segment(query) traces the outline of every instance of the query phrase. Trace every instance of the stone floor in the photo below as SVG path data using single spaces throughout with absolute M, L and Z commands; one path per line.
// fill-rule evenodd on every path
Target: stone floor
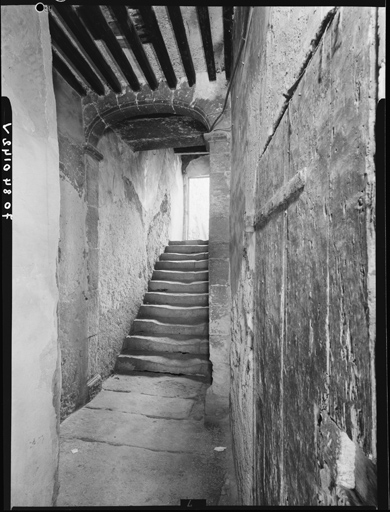
M 226 418 L 225 427 L 204 426 L 204 400 L 207 384 L 184 377 L 148 373 L 131 375 L 114 375 L 104 382 L 102 391 L 84 407 L 71 415 L 61 424 L 61 444 L 59 473 L 60 487 L 57 506 L 147 506 L 180 505 L 181 499 L 205 499 L 208 506 L 235 505 L 235 492 L 229 431 Z M 227 447 L 220 452 L 215 447 Z

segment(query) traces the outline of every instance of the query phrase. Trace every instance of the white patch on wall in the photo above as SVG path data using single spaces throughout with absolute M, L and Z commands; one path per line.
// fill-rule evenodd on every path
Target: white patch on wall
M 194 94 L 193 99 L 191 104 L 193 104 L 197 98 L 209 100 L 213 100 L 219 97 L 224 97 L 226 90 L 226 79 L 224 73 L 217 73 L 215 81 L 210 81 L 207 72 L 202 72 L 196 75 L 196 82 Z
M 188 240 L 195 240 L 199 239 L 203 240 L 208 240 L 209 234 L 209 185 L 210 181 L 209 177 L 189 178 L 189 217 Z

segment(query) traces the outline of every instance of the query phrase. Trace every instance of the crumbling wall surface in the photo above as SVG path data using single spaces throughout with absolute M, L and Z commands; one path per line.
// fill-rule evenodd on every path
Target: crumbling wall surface
M 58 288 L 56 281 L 56 267 L 59 232 L 59 209 L 60 193 L 58 171 L 59 164 L 54 92 L 51 74 L 51 47 L 47 14 L 35 12 L 34 6 L 1 6 L 2 28 L 2 94 L 9 98 L 13 113 L 12 156 L 13 160 L 12 201 L 13 214 L 12 309 L 12 382 L 11 455 L 11 506 L 29 507 L 54 506 L 58 490 L 58 444 L 60 381 L 57 323 Z
M 99 193 L 99 294 L 100 309 L 99 335 L 94 346 L 89 347 L 91 374 L 100 373 L 103 378 L 112 372 L 117 354 L 120 352 L 124 338 L 129 332 L 132 322 L 137 314 L 154 267 L 155 262 L 170 239 L 182 239 L 183 205 L 183 190 L 180 158 L 170 150 L 159 150 L 135 153 L 112 131 L 108 130 L 100 141 L 98 148 L 105 157 L 100 164 Z
M 61 349 L 62 390 L 61 397 L 61 420 L 66 417 L 77 408 L 85 403 L 88 359 L 88 336 L 87 313 L 88 302 L 87 261 L 88 250 L 86 238 L 86 229 L 87 205 L 83 126 L 80 96 L 67 84 L 57 72 L 53 70 L 53 75 L 56 100 L 60 166 L 59 170 L 61 195 L 60 234 L 58 253 L 59 306 L 58 310 L 59 326 L 59 338 Z
M 254 9 L 246 52 L 232 91 L 232 196 L 231 207 L 232 351 L 232 379 L 231 396 L 236 467 L 242 502 L 246 504 L 285 505 L 345 504 L 368 500 L 359 493 L 358 461 L 374 475 L 376 455 L 376 428 L 374 360 L 375 322 L 374 135 L 376 83 L 376 8 L 339 8 L 333 11 L 317 8 L 274 8 Z M 342 445 L 324 443 L 329 421 L 338 429 L 340 438 L 345 438 L 352 448 L 352 457 L 342 457 Z M 238 8 L 235 31 L 235 52 L 245 19 L 243 12 Z M 254 455 L 246 453 L 242 437 L 254 442 Z M 253 459 L 255 464 L 253 481 L 249 483 L 247 475 Z M 306 50 L 313 51 L 312 39 L 318 47 L 310 61 Z M 253 324 L 253 355 L 250 346 L 251 320 Z M 251 193 L 257 171 L 256 194 Z M 257 222 L 255 234 L 253 230 L 253 213 Z M 301 74 L 301 79 L 294 89 L 293 84 Z M 330 13 L 327 25 L 321 22 Z M 254 130 L 252 118 L 259 122 Z M 248 390 L 253 389 L 253 401 Z

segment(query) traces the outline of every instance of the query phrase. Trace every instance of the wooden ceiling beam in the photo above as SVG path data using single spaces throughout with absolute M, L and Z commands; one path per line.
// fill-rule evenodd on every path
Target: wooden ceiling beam
M 53 60 L 53 66 L 59 73 L 68 84 L 81 96 L 86 96 L 87 93 L 85 89 L 76 78 L 73 73 L 61 58 L 53 50 L 52 54 Z
M 138 79 L 133 70 L 131 65 L 103 15 L 98 5 L 84 5 L 77 8 L 77 11 L 95 40 L 103 40 L 114 61 L 118 64 L 120 70 L 123 74 L 131 88 L 135 91 L 140 90 L 140 85 Z
M 207 6 L 197 6 L 197 11 L 199 23 L 203 45 L 207 68 L 209 79 L 211 81 L 216 81 L 216 72 L 214 54 L 211 31 L 209 13 Z
M 121 84 L 99 50 L 95 43 L 88 33 L 77 15 L 71 6 L 63 5 L 56 5 L 51 8 L 61 21 L 79 43 L 96 67 L 111 90 L 116 93 L 121 93 L 122 89 Z
M 95 92 L 99 95 L 104 95 L 105 91 L 104 86 L 83 56 L 73 44 L 54 18 L 51 14 L 49 17 L 49 26 L 53 45 L 60 54 L 62 55 L 74 66 L 77 71 L 91 88 Z
M 209 154 L 209 150 L 208 152 L 206 146 L 194 146 L 192 147 L 191 147 L 174 148 L 174 152 L 175 154 L 184 155 L 204 155 Z
M 226 79 L 230 80 L 231 75 L 232 59 L 232 36 L 233 18 L 234 6 L 223 6 L 223 21 L 224 43 L 224 49 L 225 71 Z
M 131 19 L 128 14 L 127 8 L 123 5 L 108 5 L 109 10 L 121 33 L 128 48 L 131 49 L 139 64 L 151 89 L 154 90 L 158 87 L 158 82 L 144 49 L 135 27 Z
M 158 24 L 154 10 L 151 6 L 137 6 L 137 8 L 140 13 L 147 31 L 151 34 L 151 41 L 160 64 L 167 81 L 168 85 L 171 89 L 175 89 L 177 84 L 177 80 L 169 55 Z
M 175 35 L 178 47 L 182 60 L 183 66 L 185 70 L 187 77 L 188 83 L 190 87 L 195 84 L 196 80 L 196 75 L 190 50 L 184 25 L 183 18 L 181 13 L 180 6 L 176 5 L 177 6 L 167 6 L 168 13 L 171 21 L 173 30 Z

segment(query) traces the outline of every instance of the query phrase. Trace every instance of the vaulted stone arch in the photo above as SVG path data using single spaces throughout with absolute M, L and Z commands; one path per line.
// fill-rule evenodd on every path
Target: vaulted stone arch
M 145 117 L 181 116 L 191 119 L 195 123 L 199 123 L 204 128 L 198 131 L 208 132 L 214 121 L 222 111 L 226 90 L 225 81 L 220 81 L 210 87 L 206 90 L 201 84 L 190 88 L 185 80 L 174 92 L 162 82 L 157 90 L 153 91 L 145 85 L 138 94 L 128 88 L 122 96 L 111 93 L 102 98 L 92 94 L 83 99 L 83 113 L 86 144 L 96 146 L 104 131 L 108 128 L 113 129 L 131 119 Z

